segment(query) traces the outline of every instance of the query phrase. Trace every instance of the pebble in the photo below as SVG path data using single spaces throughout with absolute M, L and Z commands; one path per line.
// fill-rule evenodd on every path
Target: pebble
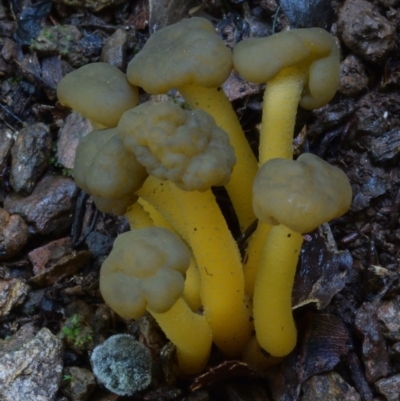
M 363 0 L 347 0 L 339 11 L 337 25 L 342 39 L 346 46 L 356 54 L 368 61 L 379 62 L 386 58 L 394 48 L 395 43 L 396 31 L 395 26 L 390 23 L 384 16 L 380 14 L 378 8 L 370 2 Z
M 101 54 L 100 61 L 108 63 L 121 69 L 125 69 L 127 61 L 126 59 L 127 39 L 127 35 L 125 31 L 121 29 L 117 29 L 112 35 L 105 40 L 103 48 Z
M 56 155 L 57 159 L 57 163 L 68 169 L 73 169 L 74 164 L 76 149 L 80 140 L 87 134 L 93 130 L 91 122 L 76 112 L 74 111 L 68 115 L 63 125 L 58 134 L 57 151 Z
M 5 200 L 4 207 L 9 213 L 23 216 L 29 228 L 30 233 L 35 234 L 51 234 L 63 232 L 70 225 L 77 191 L 77 187 L 72 179 L 59 175 L 55 175 L 48 173 L 39 181 L 32 194 L 27 197 L 14 193 L 8 194 Z
M 303 395 L 300 399 L 300 401 L 306 401 L 325 400 L 329 399 L 329 401 L 361 401 L 361 398 L 354 388 L 344 381 L 342 377 L 335 372 L 330 372 L 326 374 L 313 376 L 304 383 L 302 387 Z
M 18 279 L 12 279 L 10 280 L 0 280 L 0 318 L 7 316 L 10 312 L 12 308 L 19 305 L 23 302 L 27 295 L 29 291 L 29 286 L 22 281 Z M 1 384 L 1 378 L 0 381 Z
M 27 126 L 20 131 L 11 150 L 12 158 L 10 178 L 10 182 L 15 192 L 25 195 L 29 195 L 33 190 L 37 181 L 48 166 L 52 144 L 51 134 L 48 127 L 42 123 L 38 123 Z
M 21 328 L 11 339 L 0 341 L 0 400 L 5 401 L 51 401 L 55 399 L 62 377 L 62 342 L 46 328 L 42 328 L 35 336 L 33 327 L 28 325 Z
M 375 385 L 377 389 L 381 394 L 385 396 L 387 401 L 399 401 L 400 397 L 400 374 L 398 374 L 393 376 L 382 379 L 376 382 Z
M 72 275 L 79 271 L 85 264 L 89 263 L 91 257 L 91 253 L 85 250 L 79 251 L 75 251 L 68 247 L 61 247 L 57 248 L 57 243 L 60 243 L 61 240 L 45 245 L 45 246 L 30 253 L 30 258 L 34 263 L 37 274 L 29 280 L 29 283 L 41 287 L 50 286 L 56 282 L 64 278 Z M 39 258 L 43 258 L 43 260 L 39 262 Z
M 361 60 L 356 56 L 351 54 L 342 61 L 340 68 L 340 81 L 338 91 L 342 94 L 348 96 L 355 96 L 367 87 L 368 81 L 368 77 L 366 74 L 364 66 Z
M 9 259 L 18 254 L 18 253 L 25 245 L 28 239 L 28 228 L 23 218 L 16 214 L 11 215 L 4 209 L 0 208 L 0 260 L 4 260 Z
M 399 296 L 386 301 L 382 302 L 377 311 L 377 316 L 380 323 L 381 323 L 384 337 L 391 342 L 400 342 L 400 298 Z
M 390 369 L 389 356 L 381 330 L 378 322 L 377 313 L 377 308 L 371 303 L 365 302 L 358 311 L 356 315 L 355 324 L 356 330 L 362 335 L 362 357 L 365 367 L 365 375 L 368 382 L 372 383 L 390 373 Z
M 96 384 L 95 378 L 91 371 L 87 369 L 73 366 L 71 367 L 66 367 L 63 372 L 64 379 L 62 383 L 61 392 L 71 400 L 78 401 L 86 401 L 89 397 L 95 388 Z

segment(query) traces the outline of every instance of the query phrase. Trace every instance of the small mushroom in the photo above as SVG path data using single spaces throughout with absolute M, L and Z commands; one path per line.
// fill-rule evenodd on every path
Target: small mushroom
M 320 28 L 310 28 L 287 31 L 263 38 L 253 38 L 240 42 L 234 47 L 233 56 L 234 68 L 249 81 L 257 83 L 267 83 L 264 96 L 262 124 L 260 132 L 259 161 L 260 165 L 273 158 L 293 159 L 293 138 L 295 119 L 299 103 L 303 108 L 310 109 L 320 107 L 330 101 L 336 91 L 339 80 L 339 50 L 332 35 Z M 270 229 L 268 225 L 259 222 L 256 231 L 249 241 L 244 269 L 246 292 L 251 295 L 264 241 Z
M 347 177 L 341 170 L 329 164 L 312 154 L 303 154 L 295 161 L 280 159 L 273 159 L 265 163 L 260 169 L 254 182 L 254 210 L 260 220 L 274 225 L 268 235 L 261 256 L 255 283 L 253 302 L 254 321 L 257 339 L 262 348 L 273 356 L 284 356 L 291 352 L 296 343 L 296 330 L 292 314 L 291 297 L 297 263 L 303 240 L 302 233 L 312 231 L 321 224 L 344 214 L 351 207 L 352 191 Z
M 193 312 L 181 297 L 184 289 L 184 275 L 189 266 L 190 260 L 190 253 L 186 246 L 175 234 L 163 228 L 151 227 L 124 233 L 116 239 L 112 251 L 102 265 L 100 273 L 100 289 L 105 302 L 117 313 L 121 316 L 128 319 L 137 319 L 148 310 L 156 320 L 166 335 L 177 348 L 178 363 L 182 372 L 186 374 L 192 374 L 199 373 L 204 367 L 207 361 L 210 350 L 212 338 L 211 332 L 208 324 L 204 317 Z
M 199 270 L 201 281 L 200 293 L 206 317 L 210 324 L 215 344 L 226 354 L 233 357 L 238 356 L 250 337 L 251 327 L 249 312 L 244 303 L 244 280 L 241 260 L 238 248 L 235 242 L 212 192 L 209 186 L 224 183 L 230 174 L 234 160 L 234 156 L 226 134 L 215 126 L 213 119 L 202 110 L 184 111 L 172 103 L 144 104 L 123 114 L 118 129 L 126 147 L 136 154 L 139 161 L 148 167 L 148 171 L 162 178 L 170 179 L 178 184 L 179 188 L 167 181 L 161 182 L 152 175 L 148 178 L 137 194 L 156 208 L 174 228 L 190 245 Z M 196 188 L 203 192 L 188 191 Z
M 301 233 L 309 232 L 326 222 L 341 216 L 349 209 L 352 197 L 352 190 L 348 178 L 344 172 L 311 153 L 304 153 L 296 161 L 281 159 L 273 159 L 264 164 L 260 169 L 253 184 L 253 207 L 256 215 L 261 222 L 274 226 L 282 224 L 294 231 Z
M 128 221 L 132 230 L 157 226 L 158 227 L 162 227 L 172 232 L 176 233 L 174 229 L 156 208 L 147 202 L 143 198 L 139 198 L 137 202 L 129 206 L 124 216 Z M 184 291 L 182 296 L 193 311 L 197 311 L 201 307 L 200 292 L 200 278 L 198 268 L 192 255 L 189 268 L 186 272 L 186 275 Z
M 231 177 L 232 170 L 236 160 L 233 148 L 230 144 L 228 135 L 221 129 L 217 127 L 213 118 L 202 110 L 187 111 L 172 102 L 154 103 L 145 103 L 124 113 L 118 125 L 118 131 L 126 149 L 135 154 L 138 161 L 146 168 L 148 173 L 161 179 L 173 182 L 180 188 L 187 191 L 197 190 L 202 191 L 208 190 L 213 186 L 225 185 Z
M 72 108 L 95 123 L 99 124 L 104 127 L 115 127 L 118 123 L 120 116 L 127 110 L 136 106 L 139 100 L 139 96 L 138 89 L 129 83 L 126 78 L 125 74 L 116 67 L 105 63 L 99 62 L 86 65 L 66 75 L 60 82 L 57 89 L 57 95 L 61 104 Z
M 292 142 L 296 112 L 299 104 L 306 109 L 313 109 L 321 107 L 329 102 L 333 97 L 337 89 L 339 81 L 339 50 L 332 35 L 320 28 L 308 28 L 282 32 L 265 38 L 253 38 L 240 42 L 234 47 L 233 56 L 234 68 L 245 78 L 251 82 L 258 83 L 267 83 L 264 96 L 262 125 L 260 135 L 260 146 L 259 157 L 260 165 L 272 158 L 282 158 L 291 159 L 293 153 Z
M 128 206 L 136 201 L 137 197 L 134 193 L 143 183 L 147 176 L 146 170 L 136 159 L 134 155 L 125 149 L 116 129 L 97 130 L 92 132 L 85 136 L 80 142 L 77 148 L 73 172 L 76 184 L 87 193 L 92 195 L 98 209 L 103 212 L 118 214 L 123 214 Z
M 159 94 L 164 93 L 173 88 L 178 89 L 193 110 L 199 108 L 212 115 L 218 126 L 229 134 L 231 143 L 234 148 L 238 161 L 233 172 L 231 180 L 227 183 L 226 187 L 242 227 L 247 228 L 255 219 L 251 206 L 251 183 L 257 171 L 257 162 L 244 134 L 235 112 L 225 94 L 220 86 L 228 77 L 232 69 L 232 56 L 230 51 L 216 33 L 213 25 L 207 20 L 203 18 L 191 18 L 169 26 L 158 31 L 151 36 L 141 51 L 133 58 L 128 67 L 127 74 L 128 80 L 133 84 L 141 87 L 146 91 L 152 94 Z

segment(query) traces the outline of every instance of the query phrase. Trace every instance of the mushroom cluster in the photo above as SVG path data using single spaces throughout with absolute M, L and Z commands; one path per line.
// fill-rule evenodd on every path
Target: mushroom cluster
M 292 141 L 297 106 L 312 109 L 327 104 L 335 94 L 339 73 L 339 50 L 332 36 L 320 28 L 293 30 L 268 37 L 250 39 L 236 44 L 232 55 L 209 21 L 201 18 L 191 18 L 165 28 L 153 34 L 144 47 L 130 62 L 126 76 L 115 67 L 102 63 L 91 64 L 70 73 L 59 83 L 58 96 L 61 103 L 74 109 L 94 122 L 98 129 L 84 137 L 78 146 L 73 174 L 78 186 L 91 195 L 100 211 L 126 215 L 132 230 L 119 236 L 100 271 L 100 288 L 104 299 L 116 313 L 125 318 L 135 319 L 147 312 L 153 315 L 166 335 L 176 347 L 179 367 L 183 374 L 197 374 L 205 368 L 213 342 L 228 358 L 243 358 L 249 362 L 259 345 L 273 357 L 282 357 L 291 352 L 296 343 L 296 329 L 291 310 L 291 291 L 304 233 L 312 231 L 321 224 L 344 214 L 350 207 L 352 193 L 348 179 L 342 171 L 311 154 L 304 154 L 293 161 Z M 266 83 L 258 163 L 247 141 L 235 112 L 220 86 L 234 69 L 251 82 Z M 212 186 L 225 186 L 243 231 L 258 218 L 258 228 L 249 241 L 244 261 L 211 190 Z M 150 94 L 162 94 L 173 88 L 179 90 L 192 110 L 184 110 L 173 102 L 138 104 L 137 85 Z

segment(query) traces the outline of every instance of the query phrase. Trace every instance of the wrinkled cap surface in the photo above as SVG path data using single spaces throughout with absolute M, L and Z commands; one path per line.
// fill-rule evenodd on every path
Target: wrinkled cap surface
M 128 80 L 133 84 L 141 87 L 147 92 L 153 94 L 165 93 L 172 88 L 178 88 L 183 85 L 194 84 L 210 88 L 219 86 L 227 79 L 232 69 L 232 56 L 230 51 L 216 33 L 213 25 L 207 20 L 203 18 L 190 18 L 157 31 L 148 40 L 143 48 L 132 60 L 128 65 L 127 74 Z
M 258 220 L 270 225 L 282 224 L 296 232 L 303 233 L 309 232 L 326 222 L 341 216 L 351 207 L 352 191 L 347 175 L 340 169 L 329 164 L 315 155 L 307 153 L 300 156 L 296 161 L 277 158 L 266 162 L 260 169 L 256 176 L 253 186 L 253 208 Z
M 119 215 L 124 214 L 128 206 L 136 202 L 137 198 L 134 194 L 141 186 L 148 175 L 144 167 L 139 163 L 134 155 L 126 150 L 115 128 L 114 129 L 98 130 L 91 132 L 83 138 L 78 145 L 74 165 L 73 173 L 76 184 L 87 193 L 93 196 L 96 206 L 101 212 Z
M 60 82 L 57 89 L 57 95 L 60 102 L 64 105 L 70 107 L 92 121 L 106 127 L 115 127 L 123 113 L 127 110 L 136 106 L 139 100 L 138 89 L 129 83 L 126 78 L 125 74 L 116 67 L 106 63 L 99 62 L 86 65 L 66 75 Z
M 158 313 L 163 313 L 169 310 L 182 294 L 184 287 L 184 275 L 190 263 L 190 254 L 185 244 L 173 233 L 163 228 L 153 227 L 131 231 L 118 236 L 111 252 L 101 267 L 100 276 L 100 290 L 105 301 L 116 313 L 125 318 L 138 318 L 144 314 L 147 308 Z
M 187 111 L 170 102 L 152 104 L 146 103 L 124 113 L 118 126 L 118 132 L 128 150 L 134 153 L 141 164 L 146 167 L 148 173 L 162 179 L 170 180 L 183 190 L 195 190 L 204 191 L 213 186 L 224 185 L 229 181 L 233 167 L 236 161 L 235 155 L 226 132 L 217 127 L 213 118 L 202 110 Z
M 234 67 L 243 77 L 251 82 L 260 83 L 266 83 L 284 69 L 298 65 L 307 70 L 307 78 L 300 104 L 304 109 L 312 109 L 321 107 L 329 102 L 336 92 L 339 81 L 339 71 L 340 57 L 339 50 L 332 35 L 320 28 L 303 28 L 282 32 L 265 38 L 252 38 L 238 43 L 233 49 L 233 59 Z

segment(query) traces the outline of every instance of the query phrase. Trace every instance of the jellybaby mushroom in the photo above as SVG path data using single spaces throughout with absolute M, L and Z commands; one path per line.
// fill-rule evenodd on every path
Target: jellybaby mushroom
M 234 47 L 233 56 L 234 68 L 248 81 L 256 83 L 267 83 L 264 96 L 262 124 L 260 135 L 259 158 L 260 165 L 272 158 L 282 158 L 291 159 L 293 152 L 292 144 L 295 120 L 298 105 L 309 110 L 321 107 L 329 102 L 333 97 L 337 89 L 339 81 L 339 50 L 332 35 L 320 28 L 307 28 L 282 32 L 268 37 L 260 38 L 253 38 L 240 42 Z
M 128 66 L 127 77 L 132 84 L 139 86 L 151 94 L 159 94 L 164 93 L 173 88 L 177 88 L 192 109 L 202 109 L 213 116 L 218 126 L 228 133 L 238 161 L 233 171 L 231 180 L 225 185 L 239 219 L 242 228 L 248 227 L 255 219 L 251 206 L 251 183 L 257 171 L 257 165 L 256 160 L 246 139 L 235 112 L 220 85 L 228 78 L 232 68 L 232 56 L 230 51 L 216 33 L 214 27 L 208 20 L 201 18 L 191 18 L 169 26 L 158 31 L 151 36 L 143 48 L 132 60 Z
M 171 101 L 153 104 L 145 103 L 124 113 L 118 125 L 118 131 L 126 149 L 135 154 L 138 161 L 146 168 L 148 173 L 161 179 L 173 182 L 180 188 L 189 191 L 195 190 L 206 191 L 212 186 L 220 186 L 225 184 L 229 181 L 233 167 L 236 161 L 234 151 L 230 144 L 228 136 L 223 130 L 217 127 L 213 118 L 202 110 L 186 111 Z
M 273 356 L 284 356 L 291 352 L 296 343 L 296 330 L 292 314 L 291 297 L 296 268 L 303 239 L 302 234 L 312 231 L 325 222 L 340 217 L 349 209 L 352 197 L 352 190 L 348 179 L 344 172 L 312 154 L 303 154 L 295 161 L 277 158 L 266 162 L 260 169 L 254 182 L 253 205 L 256 215 L 261 221 L 272 226 L 263 249 L 256 279 L 253 302 L 254 321 L 257 339 L 260 345 Z
M 96 205 L 100 211 L 110 213 L 119 214 L 123 214 L 128 206 L 136 201 L 137 197 L 134 193 L 143 183 L 147 176 L 145 168 L 136 160 L 135 156 L 125 149 L 116 129 L 107 129 L 103 130 L 97 130 L 90 133 L 83 138 L 78 145 L 74 165 L 73 173 L 76 184 L 87 193 L 92 195 Z
M 125 74 L 116 67 L 106 63 L 99 62 L 86 65 L 66 75 L 60 82 L 57 89 L 57 95 L 61 104 L 70 107 L 95 123 L 103 127 L 115 127 L 117 124 L 121 115 L 127 110 L 134 107 L 138 104 L 139 98 L 138 89 L 127 81 Z
M 156 320 L 166 335 L 176 347 L 179 368 L 183 374 L 195 374 L 200 372 L 206 365 L 211 346 L 212 338 L 211 332 L 208 324 L 204 317 L 193 312 L 181 297 L 184 287 L 184 276 L 190 262 L 190 253 L 186 246 L 179 237 L 164 228 L 152 227 L 125 232 L 117 238 L 110 254 L 104 262 L 100 271 L 100 290 L 105 301 L 117 314 L 128 319 L 136 319 L 142 316 L 147 310 Z
M 234 68 L 249 81 L 257 83 L 267 83 L 264 96 L 262 122 L 260 135 L 259 156 L 260 165 L 273 158 L 293 159 L 293 149 L 292 145 L 295 121 L 298 105 L 308 109 L 318 108 L 329 102 L 336 92 L 339 80 L 339 50 L 332 35 L 320 28 L 309 28 L 282 32 L 265 38 L 252 38 L 239 43 L 234 47 L 233 58 Z M 244 269 L 247 294 L 252 295 L 254 288 L 254 283 L 262 247 L 270 227 L 260 222 L 256 231 L 250 239 L 247 250 L 246 263 Z
M 165 228 L 172 232 L 176 233 L 172 226 L 162 215 L 158 210 L 142 198 L 139 198 L 138 201 L 128 207 L 124 215 L 124 217 L 128 220 L 131 230 L 151 227 L 155 226 Z M 201 307 L 200 292 L 200 278 L 197 266 L 192 255 L 189 267 L 186 273 L 185 285 L 182 297 L 193 311 L 197 311 Z
M 206 317 L 210 323 L 215 344 L 227 355 L 238 356 L 248 340 L 251 330 L 248 311 L 244 304 L 244 281 L 240 254 L 210 187 L 214 185 L 222 185 L 228 181 L 235 160 L 234 153 L 226 133 L 216 126 L 212 117 L 202 110 L 186 111 L 171 102 L 155 104 L 144 104 L 124 113 L 118 126 L 118 130 L 126 148 L 133 152 L 151 175 L 137 193 L 142 198 L 158 209 L 191 247 L 199 270 L 201 279 L 200 294 Z M 166 178 L 170 181 L 159 181 Z

